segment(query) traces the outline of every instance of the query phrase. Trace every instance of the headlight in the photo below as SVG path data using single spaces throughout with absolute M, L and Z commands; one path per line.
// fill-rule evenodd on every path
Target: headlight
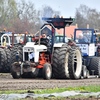
M 27 50 L 30 51 L 30 49 Z

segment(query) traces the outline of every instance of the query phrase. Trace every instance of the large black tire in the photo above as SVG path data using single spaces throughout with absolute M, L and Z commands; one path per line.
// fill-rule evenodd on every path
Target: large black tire
M 68 69 L 70 78 L 73 79 L 79 79 L 81 77 L 82 67 L 82 54 L 80 48 L 76 46 L 73 46 L 69 51 L 68 65 Z
M 5 49 L 0 48 L 0 72 L 5 72 L 5 68 L 7 61 L 6 54 L 4 50 Z
M 22 62 L 23 60 L 23 45 L 21 44 L 17 44 L 16 46 L 15 44 L 11 51 L 11 64 L 15 62 L 20 61 Z M 16 58 L 16 55 L 18 51 L 19 53 L 18 61 Z
M 10 61 L 11 57 L 11 53 L 10 49 L 4 49 L 6 54 L 6 57 L 7 61 L 5 66 L 4 71 L 5 72 L 9 73 L 11 69 L 11 62 Z
M 58 59 L 58 55 L 59 49 L 55 49 L 57 50 L 54 50 L 51 62 L 52 64 L 52 76 L 53 78 L 57 78 L 58 77 L 58 73 L 60 72 L 57 71 Z
M 21 73 L 19 72 L 14 72 L 13 69 L 14 65 L 11 69 L 11 74 L 14 79 L 19 79 L 21 77 Z
M 68 47 L 63 47 L 55 50 L 53 54 L 52 61 L 52 66 L 53 74 L 55 78 L 69 78 L 68 65 L 68 59 L 70 46 L 66 46 Z
M 52 73 L 52 68 L 50 64 L 49 63 L 45 63 L 43 67 L 43 78 L 47 80 L 51 79 Z
M 90 75 L 94 75 L 92 74 L 97 75 L 100 77 L 100 57 L 94 57 L 92 58 L 91 58 L 89 67 L 89 71 Z M 94 74 L 93 71 L 92 70 L 94 70 Z
M 34 68 L 33 71 L 28 73 L 28 74 L 30 78 L 34 78 L 37 77 L 39 70 L 39 68 Z

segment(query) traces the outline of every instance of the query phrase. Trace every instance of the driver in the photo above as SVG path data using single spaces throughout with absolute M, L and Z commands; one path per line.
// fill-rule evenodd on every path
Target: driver
M 83 35 L 81 32 L 79 35 L 79 38 L 78 42 L 80 43 L 84 42 L 82 43 L 89 43 L 88 39 L 84 36 Z
M 48 39 L 46 34 L 44 33 L 43 32 L 42 37 L 40 43 L 46 45 L 46 47 L 49 43 L 49 39 Z
M 49 59 L 51 59 L 51 52 L 50 48 L 51 48 L 49 40 L 47 37 L 46 33 L 42 33 L 42 37 L 40 41 L 40 44 L 42 44 L 46 46 L 47 46 L 47 54 L 49 54 Z
M 21 37 L 19 40 L 19 44 L 23 44 L 23 41 Z

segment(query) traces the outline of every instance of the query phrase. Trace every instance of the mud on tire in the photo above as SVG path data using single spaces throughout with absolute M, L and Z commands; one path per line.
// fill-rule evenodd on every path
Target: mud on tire
M 82 69 L 82 54 L 80 48 L 77 46 L 73 46 L 69 51 L 68 65 L 68 69 L 70 78 L 73 79 L 79 79 L 81 75 Z

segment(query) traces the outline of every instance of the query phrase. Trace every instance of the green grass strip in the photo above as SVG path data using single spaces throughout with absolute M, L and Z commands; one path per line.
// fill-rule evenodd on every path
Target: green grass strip
M 11 75 L 11 73 L 0 73 L 0 75 Z
M 27 90 L 19 90 L 5 91 L 0 91 L 0 94 L 5 94 L 18 93 L 28 93 L 28 91 L 34 92 L 35 94 L 39 94 L 52 93 L 60 93 L 66 91 L 82 91 L 95 92 L 99 92 L 100 90 L 100 85 L 97 85 L 93 86 L 95 85 L 91 85 L 89 86 L 85 86 L 77 87 L 73 87 L 59 88 L 58 87 L 51 89 L 41 89 Z

